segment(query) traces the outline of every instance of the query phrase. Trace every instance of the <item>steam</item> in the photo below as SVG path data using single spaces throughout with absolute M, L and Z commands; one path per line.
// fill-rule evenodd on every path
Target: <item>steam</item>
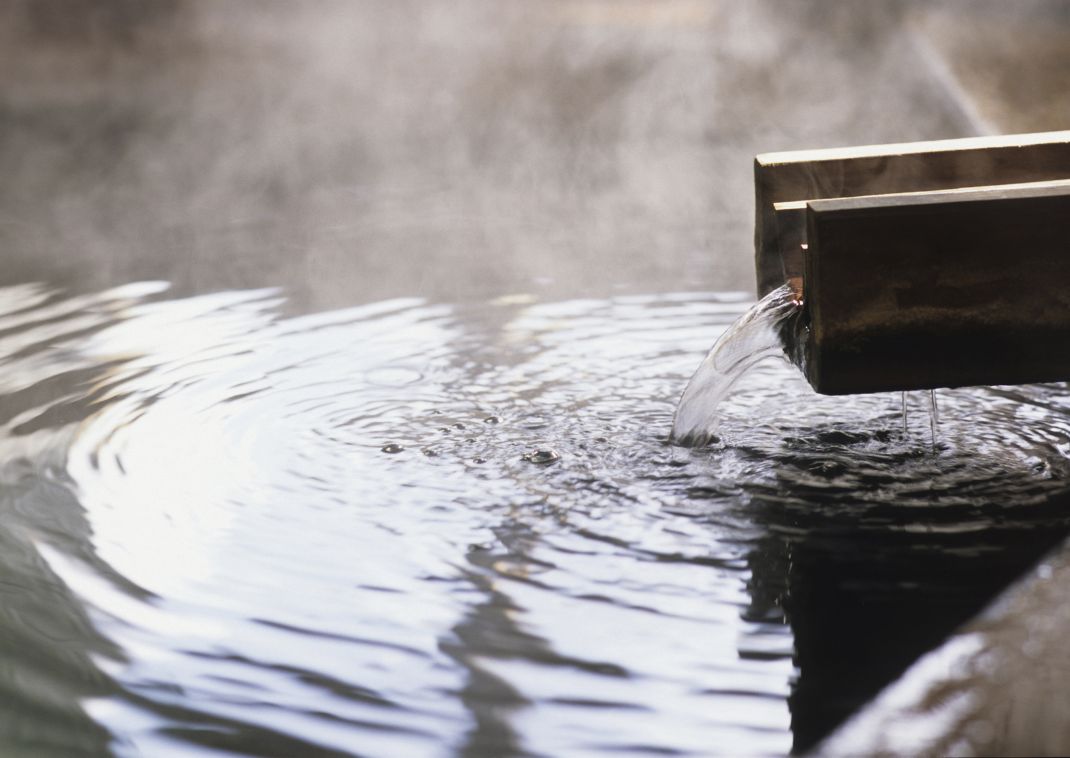
M 946 137 L 962 134 L 961 113 L 904 39 L 913 29 L 909 7 L 898 3 L 707 3 L 694 0 L 548 3 L 488 2 L 294 3 L 102 0 L 13 0 L 0 8 L 1 121 L 5 138 L 0 141 L 0 244 L 5 256 L 5 282 L 39 279 L 97 289 L 136 279 L 171 279 L 179 292 L 285 284 L 300 307 L 320 309 L 402 294 L 450 300 L 523 292 L 562 297 L 630 290 L 752 289 L 752 155 L 773 149 Z

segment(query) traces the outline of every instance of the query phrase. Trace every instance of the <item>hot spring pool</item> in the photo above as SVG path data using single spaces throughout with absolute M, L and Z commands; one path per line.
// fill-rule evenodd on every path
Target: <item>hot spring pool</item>
M 4 748 L 49 754 L 464 755 L 781 754 L 813 744 L 986 602 L 1068 531 L 1070 396 L 1063 385 L 941 391 L 940 435 L 934 451 L 920 395 L 904 436 L 898 395 L 822 399 L 784 362 L 763 362 L 725 403 L 718 442 L 702 450 L 674 447 L 666 441 L 676 401 L 708 345 L 750 302 L 742 295 L 661 294 L 546 303 L 524 295 L 465 305 L 399 299 L 317 314 L 294 312 L 279 290 L 235 291 L 171 299 L 163 284 L 145 283 L 84 295 L 30 285 L 0 290 L 0 543 L 0 683 Z

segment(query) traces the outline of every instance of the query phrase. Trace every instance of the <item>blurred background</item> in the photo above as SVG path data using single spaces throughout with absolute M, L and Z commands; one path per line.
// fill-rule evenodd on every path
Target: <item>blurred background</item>
M 752 289 L 752 157 L 763 151 L 1067 128 L 1070 123 L 1070 4 L 1049 0 L 707 2 L 703 0 L 471 0 L 266 2 L 246 0 L 2 0 L 0 15 L 0 285 L 35 280 L 90 290 L 132 280 L 170 279 L 177 293 L 283 284 L 302 309 L 324 309 L 400 294 L 455 302 L 517 292 L 567 296 L 654 291 Z

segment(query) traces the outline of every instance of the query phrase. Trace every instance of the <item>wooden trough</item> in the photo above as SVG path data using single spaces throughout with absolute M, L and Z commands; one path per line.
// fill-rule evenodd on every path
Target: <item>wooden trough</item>
M 787 351 L 819 393 L 838 394 L 991 384 L 1012 384 L 1070 379 L 1070 131 L 1062 132 L 759 155 L 756 159 L 756 266 L 759 296 L 788 281 L 801 292 L 805 310 L 798 328 L 788 339 Z

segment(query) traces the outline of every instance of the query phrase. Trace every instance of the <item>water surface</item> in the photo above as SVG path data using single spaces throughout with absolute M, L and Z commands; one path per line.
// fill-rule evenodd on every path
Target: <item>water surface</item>
M 762 362 L 723 403 L 717 441 L 705 448 L 677 448 L 668 441 L 674 406 L 705 349 L 750 303 L 741 295 L 666 294 L 546 303 L 524 295 L 465 305 L 397 299 L 322 313 L 292 312 L 284 291 L 260 289 L 172 299 L 160 283 L 75 295 L 32 284 L 0 290 L 0 506 L 4 603 L 0 611 L 0 687 L 11 707 L 0 719 L 2 748 L 47 754 L 454 755 L 782 754 L 811 745 L 978 608 L 1066 532 L 1070 401 L 1063 385 L 941 392 L 940 440 L 935 452 L 921 418 L 903 435 L 899 395 L 819 399 L 783 361 Z

